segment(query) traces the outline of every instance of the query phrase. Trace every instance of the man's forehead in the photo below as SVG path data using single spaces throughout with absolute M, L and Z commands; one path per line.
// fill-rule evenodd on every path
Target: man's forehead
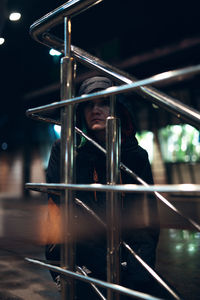
M 101 104 L 108 105 L 108 107 L 110 103 L 109 102 L 109 98 L 107 97 L 103 98 L 99 98 L 92 100 L 90 100 L 86 102 L 85 103 L 86 106 L 89 105 Z

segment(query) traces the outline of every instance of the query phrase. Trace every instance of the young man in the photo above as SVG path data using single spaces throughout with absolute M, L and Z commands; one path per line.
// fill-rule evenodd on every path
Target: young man
M 121 216 L 122 232 L 122 239 L 133 248 L 143 260 L 153 268 L 155 267 L 156 250 L 159 233 L 159 226 L 156 200 L 154 196 L 135 193 L 121 194 L 122 202 Z M 106 231 L 95 219 L 80 207 L 77 207 L 76 216 L 76 223 L 74 226 L 76 230 L 77 248 L 76 263 L 80 266 L 85 266 L 91 272 L 90 276 L 104 280 L 106 280 Z M 117 99 L 117 114 L 121 121 L 121 161 L 145 181 L 149 184 L 153 184 L 152 174 L 147 152 L 139 146 L 135 136 L 135 126 L 130 113 L 123 102 Z M 105 154 L 83 138 L 81 138 L 77 147 L 76 164 L 76 183 L 84 184 L 97 183 L 106 184 L 106 159 Z M 109 106 L 109 100 L 103 99 L 96 99 L 78 105 L 77 112 L 77 126 L 101 145 L 105 146 L 106 120 L 110 113 Z M 121 252 L 121 262 L 126 262 L 124 267 L 121 271 L 121 284 L 130 288 L 151 294 L 152 281 L 151 278 L 144 268 L 122 247 Z M 77 192 L 75 196 L 88 206 L 106 223 L 106 197 L 104 192 Z M 58 139 L 53 146 L 47 172 L 47 182 L 60 182 L 60 142 Z M 109 78 L 99 76 L 87 79 L 82 84 L 79 91 L 79 95 L 86 94 L 105 89 L 113 85 Z M 81 283 L 77 283 L 78 299 L 98 299 L 89 285 L 83 287 Z M 47 258 L 51 260 L 59 260 L 59 244 L 54 247 L 48 244 L 46 254 Z M 121 183 L 126 184 L 130 183 L 135 184 L 139 184 L 136 180 L 121 170 Z M 59 207 L 59 198 L 49 194 L 50 199 Z M 52 274 L 55 279 L 56 274 Z

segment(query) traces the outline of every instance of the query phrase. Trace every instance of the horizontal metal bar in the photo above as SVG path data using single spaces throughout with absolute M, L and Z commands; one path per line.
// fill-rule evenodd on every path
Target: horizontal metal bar
M 75 190 L 88 191 L 111 192 L 111 191 L 116 192 L 123 192 L 128 193 L 132 192 L 147 193 L 153 193 L 157 191 L 162 192 L 171 192 L 175 193 L 184 192 L 200 192 L 200 184 L 182 184 L 172 185 L 174 184 L 168 185 L 151 185 L 145 186 L 133 184 L 122 184 L 116 185 L 94 184 L 67 184 L 59 183 L 61 184 L 53 183 L 26 183 L 25 187 L 29 189 L 35 188 L 37 189 L 39 188 L 49 190 L 47 189 L 52 189 L 61 190 L 68 189 Z
M 63 269 L 59 267 L 53 265 L 47 264 L 39 260 L 32 259 L 28 258 L 25 258 L 25 260 L 31 263 L 42 266 L 43 267 L 66 276 L 72 277 L 79 280 L 86 282 L 95 284 L 105 288 L 110 289 L 112 290 L 128 296 L 138 298 L 136 299 L 153 300 L 162 300 L 159 298 L 155 297 L 148 294 L 136 291 L 116 284 L 108 283 L 104 281 L 96 279 L 91 277 L 87 277 L 68 270 Z
M 33 113 L 37 113 L 46 111 L 62 107 L 66 105 L 78 103 L 96 99 L 99 98 L 117 94 L 122 93 L 127 93 L 142 86 L 151 84 L 155 84 L 161 81 L 167 81 L 182 76 L 182 77 L 186 76 L 200 72 L 200 64 L 195 66 L 189 67 L 162 73 L 152 76 L 146 79 L 140 80 L 137 82 L 116 87 L 117 86 L 110 87 L 105 90 L 85 95 L 78 97 L 49 104 L 27 110 L 26 114 L 29 115 Z M 189 108 L 184 107 L 183 104 L 180 103 L 175 106 L 178 108 L 180 113 L 184 108 L 184 113 L 188 112 L 187 113 L 190 117 L 192 116 L 195 123 L 200 129 L 200 114 L 197 110 L 192 110 Z
M 65 3 L 47 14 L 32 24 L 30 28 L 30 35 L 31 35 L 33 39 L 40 43 L 43 43 L 43 36 L 45 33 L 64 21 L 64 17 L 73 17 L 81 13 L 92 6 L 104 0 L 70 0 Z
M 50 189 L 55 189 L 59 190 L 66 189 L 79 190 L 83 190 L 87 191 L 88 190 L 106 192 L 112 191 L 119 192 L 145 192 L 154 193 L 158 198 L 160 200 L 171 209 L 179 215 L 185 219 L 194 227 L 200 232 L 200 225 L 190 218 L 187 217 L 181 212 L 164 197 L 157 192 L 174 192 L 172 193 L 181 192 L 200 192 L 200 185 L 194 184 L 167 185 L 149 185 L 144 182 L 146 184 L 144 186 L 128 184 L 122 185 L 110 185 L 94 184 L 88 185 L 72 184 L 74 185 L 66 184 L 62 184 L 32 183 L 28 183 L 24 186 L 28 189 L 39 191 L 47 191 Z

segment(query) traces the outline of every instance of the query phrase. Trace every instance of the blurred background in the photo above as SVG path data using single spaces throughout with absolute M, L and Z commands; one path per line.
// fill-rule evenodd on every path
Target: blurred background
M 20 209 L 30 203 L 30 199 L 38 197 L 38 193 L 25 190 L 24 186 L 26 182 L 44 182 L 51 146 L 55 139 L 59 137 L 60 127 L 30 120 L 25 115 L 26 109 L 60 100 L 60 54 L 32 40 L 29 34 L 30 25 L 45 14 L 63 4 L 65 1 L 53 0 L 43 2 L 36 0 L 0 0 L 0 62 L 1 78 L 0 85 L 1 89 L 0 130 L 0 197 L 3 208 Z M 198 1 L 154 1 L 110 0 L 104 1 L 72 19 L 72 44 L 81 48 L 107 62 L 123 70 L 140 79 L 162 72 L 193 65 L 200 64 L 200 30 Z M 133 93 L 128 95 L 137 123 L 137 136 L 140 143 L 148 151 L 156 184 L 163 184 L 200 183 L 200 134 L 199 130 L 137 95 Z M 173 252 L 184 260 L 179 265 L 181 271 L 186 254 L 193 255 L 195 267 L 200 243 L 199 234 L 189 226 L 188 222 L 178 217 L 162 204 L 159 204 L 161 218 L 162 232 L 160 247 L 167 249 L 168 245 L 172 246 L 173 251 L 169 250 L 166 255 Z M 184 103 L 198 110 L 200 109 L 200 94 L 199 75 L 189 77 L 185 81 L 178 80 L 169 84 L 159 84 L 158 89 L 170 95 Z M 188 216 L 198 221 L 200 214 L 200 194 L 196 193 L 176 194 L 167 194 L 168 199 Z M 78 63 L 76 83 L 77 87 L 83 79 L 95 73 Z M 160 262 L 159 268 L 168 272 L 163 261 L 163 252 L 159 252 Z M 57 34 L 63 37 L 63 29 L 60 24 L 57 29 Z M 167 256 L 173 265 L 177 259 Z M 197 299 L 194 292 L 194 297 L 186 299 Z M 191 272 L 196 274 L 196 268 Z M 193 291 L 198 286 L 194 284 Z M 46 201 L 42 198 L 42 205 Z
M 21 195 L 28 192 L 24 190 L 24 183 L 28 181 L 43 181 L 48 160 L 50 147 L 54 139 L 58 137 L 59 128 L 28 119 L 25 115 L 26 109 L 60 100 L 59 84 L 61 56 L 50 49 L 34 41 L 29 35 L 29 27 L 36 20 L 53 9 L 64 3 L 63 1 L 48 1 L 48 5 L 41 5 L 40 1 L 23 1 L 1 0 L 1 23 L 0 30 L 1 42 L 0 49 L 1 71 L 0 149 L 0 193 L 11 193 Z M 157 2 L 141 1 L 134 3 L 128 0 L 124 4 L 122 0 L 111 0 L 100 3 L 72 20 L 72 43 L 107 62 L 141 79 L 162 72 L 200 63 L 200 30 L 197 5 L 195 1 L 185 2 L 174 1 L 173 4 Z M 199 131 L 141 97 L 135 94 L 129 95 L 138 127 L 138 136 L 142 145 L 147 148 L 152 163 L 155 183 L 199 183 L 200 140 Z M 199 76 L 195 76 L 183 81 L 178 80 L 172 84 L 160 84 L 158 88 L 179 100 L 199 110 L 200 100 Z M 78 64 L 76 85 L 84 78 L 92 73 L 85 66 Z M 58 34 L 62 36 L 63 26 L 59 25 L 57 29 Z M 19 14 L 12 18 L 12 12 Z

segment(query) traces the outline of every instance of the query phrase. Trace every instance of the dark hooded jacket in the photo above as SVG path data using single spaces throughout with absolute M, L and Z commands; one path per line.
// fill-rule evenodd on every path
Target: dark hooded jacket
M 150 194 L 130 193 L 121 193 L 121 213 L 122 239 L 127 243 L 153 268 L 155 264 L 156 248 L 158 241 L 159 231 L 159 227 L 156 198 Z M 81 208 L 77 206 L 76 215 L 77 253 L 77 264 L 84 265 L 92 271 L 94 275 L 105 280 L 106 268 L 106 233 L 104 228 L 92 217 L 85 211 Z M 135 136 L 135 126 L 131 119 L 130 113 L 120 101 L 117 102 L 118 112 L 122 125 L 121 161 L 136 174 L 149 184 L 153 184 L 152 174 L 147 152 L 139 146 Z M 76 182 L 82 184 L 99 183 L 106 184 L 106 157 L 102 152 L 89 142 L 80 140 L 81 146 L 77 147 L 76 164 Z M 124 270 L 126 285 L 133 288 L 133 282 L 146 282 L 149 278 L 147 274 L 141 266 L 122 248 L 122 255 L 121 260 L 127 262 L 126 270 Z M 86 204 L 106 223 L 106 200 L 105 193 L 101 192 L 79 192 L 74 195 Z M 60 183 L 60 140 L 57 140 L 54 144 L 52 149 L 47 172 L 47 182 L 52 183 Z M 108 87 L 110 86 L 110 79 L 101 77 L 90 79 L 85 88 L 82 86 L 81 94 Z M 134 178 L 122 171 L 121 172 L 121 183 L 126 184 L 139 184 Z M 82 113 L 83 105 L 80 105 L 77 110 L 77 117 L 78 127 L 85 131 L 85 125 L 83 121 Z M 47 258 L 53 260 L 57 260 L 59 255 L 58 249 L 51 252 L 47 246 Z M 56 204 L 59 205 L 59 197 L 50 194 Z M 106 83 L 101 83 L 104 79 Z M 91 90 L 87 88 L 89 84 Z M 95 85 L 99 81 L 99 85 Z

